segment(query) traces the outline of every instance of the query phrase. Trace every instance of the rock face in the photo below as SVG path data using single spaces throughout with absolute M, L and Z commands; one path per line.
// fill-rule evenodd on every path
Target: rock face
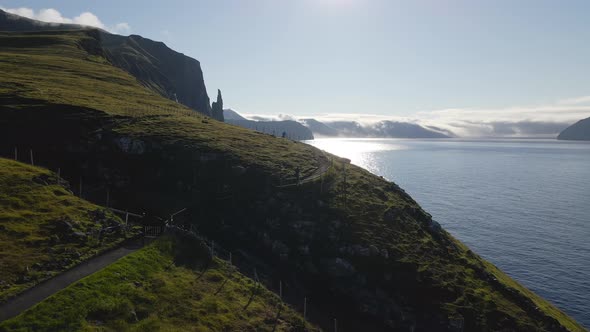
M 216 102 L 213 102 L 212 107 L 212 117 L 217 120 L 220 121 L 224 122 L 223 102 L 221 91 L 218 89 L 217 99 Z
M 207 93 L 201 68 L 199 61 L 168 48 L 164 43 L 151 40 L 137 35 L 122 36 L 101 32 L 102 44 L 109 60 L 112 64 L 128 72 L 135 77 L 145 86 L 165 97 L 178 102 L 203 114 L 211 116 L 210 100 Z
M 145 148 L 145 143 L 143 141 L 127 137 L 121 137 L 115 141 L 115 143 L 123 152 L 131 154 L 142 154 L 145 152 L 146 146 Z
M 559 140 L 590 140 L 590 117 L 585 119 L 581 120 L 567 128 L 560 133 L 557 138 Z

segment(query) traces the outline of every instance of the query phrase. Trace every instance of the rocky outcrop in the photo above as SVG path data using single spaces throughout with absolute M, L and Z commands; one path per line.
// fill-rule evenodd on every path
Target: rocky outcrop
M 216 102 L 213 102 L 212 107 L 212 117 L 215 119 L 219 121 L 224 121 L 223 102 L 221 91 L 218 89 L 217 99 Z
M 135 139 L 128 137 L 121 137 L 115 140 L 115 144 L 124 152 L 130 154 L 143 154 L 146 149 L 145 144 L 142 140 Z

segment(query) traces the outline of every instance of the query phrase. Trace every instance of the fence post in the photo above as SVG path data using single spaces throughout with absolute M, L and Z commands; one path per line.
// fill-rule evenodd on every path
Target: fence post
M 59 187 L 61 180 L 60 182 L 61 170 L 62 169 L 58 168 L 57 177 L 57 184 Z
M 308 298 L 304 297 L 304 303 L 303 316 L 304 320 L 306 320 L 307 310 L 307 299 Z
M 334 319 L 334 331 L 337 332 L 337 319 Z
M 282 301 L 282 292 L 283 294 L 282 287 L 282 280 L 280 280 L 279 285 L 279 296 Z
M 34 166 L 33 154 L 33 150 L 31 148 L 30 153 L 30 155 L 31 165 Z
M 14 157 L 15 161 L 18 161 L 18 151 L 16 146 L 14 149 Z
M 229 262 L 231 266 L 232 264 L 232 252 L 229 252 Z
M 128 220 L 129 214 L 127 210 L 125 213 L 125 225 L 124 230 L 125 228 L 125 234 L 128 230 Z

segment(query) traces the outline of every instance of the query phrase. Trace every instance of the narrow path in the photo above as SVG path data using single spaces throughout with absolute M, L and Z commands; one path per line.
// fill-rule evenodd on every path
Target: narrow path
M 300 179 L 299 183 L 295 182 L 287 184 L 276 186 L 278 188 L 284 188 L 297 186 L 303 184 L 314 181 L 318 179 L 326 173 L 327 173 L 332 165 L 332 157 L 328 157 L 324 152 L 325 151 L 320 151 L 321 155 L 315 155 L 319 160 L 319 167 L 315 169 L 312 173 Z
M 140 239 L 132 242 L 127 243 L 120 247 L 109 251 L 88 260 L 56 276 L 33 287 L 4 303 L 0 305 L 0 322 L 16 316 L 50 296 L 77 281 L 106 267 L 121 258 L 142 248 L 142 243 Z
M 319 152 L 322 154 L 317 156 L 320 162 L 320 164 L 318 168 L 308 176 L 300 181 L 300 185 L 301 184 L 313 181 L 319 178 L 325 174 L 330 168 L 332 164 L 331 160 L 328 156 L 324 155 L 326 154 L 322 151 Z

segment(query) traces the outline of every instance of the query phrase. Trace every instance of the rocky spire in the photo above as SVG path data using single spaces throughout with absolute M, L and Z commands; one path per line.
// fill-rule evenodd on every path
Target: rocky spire
M 223 110 L 223 101 L 221 93 L 222 92 L 218 89 L 217 101 L 212 103 L 212 117 L 215 119 L 223 122 L 224 121 Z

